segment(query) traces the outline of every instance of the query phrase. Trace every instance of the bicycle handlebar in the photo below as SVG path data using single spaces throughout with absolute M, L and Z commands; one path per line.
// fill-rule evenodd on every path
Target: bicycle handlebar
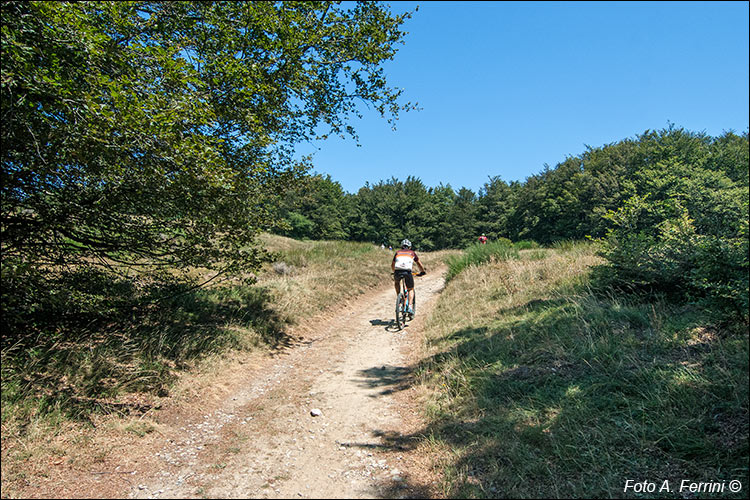
M 420 277 L 426 275 L 424 274 L 428 274 L 426 272 L 416 273 L 412 271 L 411 274 L 414 276 L 416 276 Z M 394 275 L 396 271 L 393 271 L 393 273 Z

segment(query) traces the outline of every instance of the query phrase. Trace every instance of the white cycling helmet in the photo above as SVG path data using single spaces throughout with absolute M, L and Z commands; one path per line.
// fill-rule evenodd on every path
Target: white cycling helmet
M 408 239 L 404 239 L 401 243 L 402 248 L 406 247 L 411 248 L 412 244 L 411 243 Z

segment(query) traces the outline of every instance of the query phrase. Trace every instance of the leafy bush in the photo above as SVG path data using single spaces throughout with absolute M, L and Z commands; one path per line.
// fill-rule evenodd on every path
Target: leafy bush
M 299 238 L 309 238 L 313 236 L 314 232 L 314 224 L 308 217 L 296 212 L 292 212 L 288 218 L 291 229 L 288 233 L 288 236 Z
M 608 215 L 613 224 L 605 239 L 602 254 L 612 265 L 606 271 L 608 282 L 618 287 L 636 290 L 656 291 L 709 302 L 723 312 L 748 320 L 748 254 L 747 217 L 737 222 L 737 236 L 722 234 L 700 234 L 686 207 L 676 198 L 651 203 L 648 196 L 636 196 L 629 199 L 621 209 Z
M 745 226 L 745 236 L 737 238 L 725 239 L 709 236 L 700 238 L 696 246 L 695 267 L 690 274 L 690 283 L 694 290 L 701 292 L 707 302 L 716 307 L 720 311 L 728 311 L 744 320 L 748 324 L 749 294 L 750 287 L 748 281 L 748 248 L 747 225 L 746 221 Z
M 528 240 L 524 240 L 514 243 L 514 247 L 519 250 L 530 249 L 535 249 L 540 248 L 540 245 L 534 241 Z

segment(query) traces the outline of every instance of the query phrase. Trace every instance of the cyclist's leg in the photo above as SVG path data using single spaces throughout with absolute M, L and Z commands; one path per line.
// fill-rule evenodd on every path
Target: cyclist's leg
M 405 277 L 405 286 L 408 291 L 408 296 L 409 306 L 411 309 L 411 304 L 413 304 L 414 292 L 414 280 L 413 276 L 410 271 Z
M 406 280 L 404 274 L 397 272 L 395 276 L 396 283 L 396 287 L 399 292 L 397 295 L 396 308 L 396 323 L 399 330 L 405 325 L 406 319 L 406 303 L 408 295 L 407 294 L 407 288 L 405 283 L 401 284 Z

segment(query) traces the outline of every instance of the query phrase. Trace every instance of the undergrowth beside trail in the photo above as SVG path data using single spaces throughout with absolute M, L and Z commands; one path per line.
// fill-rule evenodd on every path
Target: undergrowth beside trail
M 748 334 L 746 326 L 717 327 L 700 308 L 668 302 L 667 298 L 617 295 L 598 289 L 590 280 L 591 269 L 602 263 L 591 244 L 568 243 L 552 249 L 530 249 L 467 267 L 451 279 L 426 325 L 428 357 L 417 369 L 418 379 L 431 395 L 426 413 L 429 423 L 421 435 L 423 443 L 438 457 L 445 474 L 444 495 L 453 498 L 639 498 L 632 489 L 625 491 L 626 481 L 670 482 L 671 492 L 648 493 L 648 497 L 685 498 L 686 491 L 679 492 L 681 481 L 727 483 L 731 480 L 742 480 L 743 490 L 712 495 L 723 498 L 746 498 L 748 485 Z

